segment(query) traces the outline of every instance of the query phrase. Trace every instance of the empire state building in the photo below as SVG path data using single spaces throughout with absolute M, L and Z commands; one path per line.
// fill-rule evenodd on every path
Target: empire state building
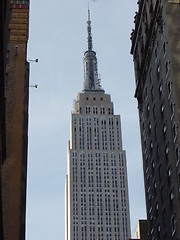
M 78 94 L 73 113 L 71 115 L 71 134 L 68 149 L 68 167 L 66 179 L 66 240 L 129 240 L 130 236 L 130 222 L 129 211 L 128 188 L 127 178 L 126 155 L 123 149 L 122 144 L 120 115 L 114 115 L 113 104 L 110 94 L 106 94 L 101 85 L 98 73 L 96 53 L 92 47 L 91 25 L 90 16 L 90 11 L 88 11 L 88 19 L 87 23 L 88 37 L 88 49 L 84 54 L 84 84 L 82 92 Z

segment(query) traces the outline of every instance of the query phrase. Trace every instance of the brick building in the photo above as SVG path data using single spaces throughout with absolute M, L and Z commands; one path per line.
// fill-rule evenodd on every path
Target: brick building
M 9 19 L 9 28 L 8 32 L 9 40 L 6 57 L 5 93 L 6 101 L 6 147 L 6 158 L 2 167 L 2 195 L 3 215 L 4 237 L 5 240 L 21 240 L 25 239 L 25 225 L 26 203 L 26 189 L 27 167 L 27 152 L 28 130 L 28 109 L 29 87 L 29 65 L 26 60 L 29 22 L 29 0 L 11 0 Z
M 5 158 L 5 107 L 4 82 L 6 70 L 5 71 L 6 63 L 6 53 L 8 38 L 8 27 L 9 7 L 9 1 L 3 0 L 0 3 L 0 10 L 1 8 L 0 15 L 0 61 L 0 160 L 1 164 L 4 160 Z
M 2 163 L 4 162 L 6 154 L 5 133 L 5 104 L 4 85 L 5 73 L 6 57 L 6 53 L 8 37 L 8 27 L 9 7 L 9 0 L 1 0 L 0 3 L 0 180 L 1 178 L 1 173 Z M 0 183 L 0 240 L 4 239 L 3 238 L 3 232 L 2 213 L 2 199 L 1 184 L 1 180 Z
M 135 28 L 132 34 L 132 47 L 131 52 L 133 56 L 135 70 L 136 86 L 135 96 L 138 102 L 141 136 L 144 174 L 147 214 L 150 239 L 167 240 L 180 239 L 180 143 L 180 26 L 180 0 L 138 0 L 139 7 L 135 17 Z

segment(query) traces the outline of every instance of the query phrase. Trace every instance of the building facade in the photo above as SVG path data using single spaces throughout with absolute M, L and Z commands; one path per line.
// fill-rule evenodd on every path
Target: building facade
M 71 115 L 71 138 L 69 142 L 68 153 L 68 173 L 66 177 L 66 240 L 128 240 L 130 237 L 130 225 L 129 208 L 126 157 L 125 152 L 122 147 L 121 129 L 120 116 L 114 114 L 112 101 L 110 95 L 105 93 L 101 85 L 98 75 L 96 54 L 92 49 L 91 25 L 90 18 L 90 12 L 88 12 L 88 49 L 84 55 L 84 87 L 81 93 L 79 93 L 74 107 L 74 111 Z
M 0 53 L 1 51 L 0 58 L 0 159 L 1 165 L 3 161 L 4 161 L 6 153 L 5 148 L 5 102 L 4 85 L 4 81 L 6 74 L 6 53 L 8 38 L 8 29 L 9 9 L 9 1 L 2 0 L 0 3 L 0 10 L 1 8 L 0 15 Z
M 5 140 L 6 142 L 5 133 L 5 101 L 4 86 L 4 82 L 6 70 L 6 53 L 8 38 L 8 29 L 9 9 L 9 2 L 11 1 L 6 0 L 2 0 L 0 3 L 0 180 L 1 178 L 1 168 L 6 156 L 6 145 Z M 2 213 L 2 196 L 1 183 L 1 179 L 0 181 L 0 240 L 3 240 L 3 223 L 2 218 L 3 220 Z
M 135 16 L 135 29 L 131 34 L 132 43 L 131 54 L 133 55 L 136 84 L 136 89 L 135 96 L 138 102 L 142 148 L 145 188 L 148 226 L 150 239 L 155 240 L 163 240 L 180 239 L 180 155 L 179 151 L 180 145 L 180 30 L 179 26 L 180 18 L 180 0 L 139 0 L 138 11 Z
M 140 221 L 139 219 L 135 230 L 135 238 L 129 240 L 136 240 L 134 239 L 141 240 L 150 240 L 150 238 L 148 234 L 148 224 L 147 220 L 141 219 Z
M 149 236 L 148 235 L 148 225 L 147 220 L 141 220 L 143 219 L 139 220 L 135 231 L 135 239 L 146 240 L 150 240 Z
M 11 0 L 10 5 L 8 37 L 8 46 L 6 50 L 6 70 L 4 82 L 5 88 L 5 96 L 6 100 L 5 115 L 6 137 L 6 158 L 3 163 L 2 168 L 2 197 L 3 221 L 4 239 L 7 240 L 21 240 L 25 239 L 25 224 L 26 202 L 26 189 L 27 167 L 27 149 L 28 127 L 28 108 L 29 86 L 29 65 L 26 60 L 28 35 L 29 23 L 29 0 Z

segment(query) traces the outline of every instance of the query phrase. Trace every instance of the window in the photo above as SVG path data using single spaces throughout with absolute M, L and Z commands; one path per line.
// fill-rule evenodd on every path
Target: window
M 153 148 L 153 144 L 151 140 L 150 145 L 150 150 L 152 153 Z
M 154 171 L 155 167 L 154 160 L 152 163 L 152 175 L 154 175 Z
M 149 114 L 150 108 L 148 103 L 147 108 L 147 114 Z
M 86 114 L 89 114 L 91 111 L 90 107 L 86 107 Z
M 160 65 L 158 65 L 157 68 L 156 73 L 157 71 L 157 77 L 159 80 L 160 74 Z
M 152 127 L 150 122 L 148 126 L 149 128 L 149 132 L 151 135 L 151 131 Z
M 165 149 L 165 153 L 166 159 L 168 159 L 169 149 L 170 148 L 166 145 Z
M 175 110 L 175 104 L 172 102 L 170 106 L 171 116 L 171 120 L 172 120 Z
M 163 89 L 163 85 L 161 80 L 159 87 L 159 93 L 161 96 Z
M 166 121 L 163 125 L 163 133 L 165 134 L 167 130 L 167 123 Z
M 169 72 L 169 62 L 167 60 L 165 67 L 166 73 L 166 78 Z
M 93 107 L 93 114 L 97 114 L 98 113 L 97 108 L 98 107 Z
M 176 165 L 178 165 L 180 156 L 179 151 L 179 147 L 177 146 L 175 151 L 176 161 Z
M 4 82 L 5 86 L 6 89 L 8 86 L 8 73 L 6 73 Z
M 105 114 L 105 108 L 103 107 L 100 108 L 100 113 L 103 114 Z
M 172 216 L 171 220 L 171 224 L 172 236 L 175 234 L 176 229 L 176 225 L 175 216 Z
M 172 171 L 170 167 L 168 169 L 168 177 L 170 177 L 172 173 Z
M 151 236 L 153 234 L 154 230 L 152 227 L 150 234 L 151 232 Z
M 172 89 L 172 83 L 169 79 L 167 86 L 168 92 L 168 97 L 170 97 Z
M 161 112 L 163 115 L 165 107 L 164 101 L 161 105 Z
M 175 141 L 177 137 L 177 127 L 176 123 L 174 123 L 173 128 L 173 140 Z
M 144 148 L 146 152 L 147 144 L 146 139 L 144 139 Z

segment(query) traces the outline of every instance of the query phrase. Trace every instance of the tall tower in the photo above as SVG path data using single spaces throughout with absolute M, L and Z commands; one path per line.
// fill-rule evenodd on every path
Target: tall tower
M 11 0 L 9 17 L 8 44 L 6 56 L 6 64 L 5 89 L 6 105 L 5 109 L 6 131 L 6 158 L 3 163 L 2 168 L 2 195 L 3 217 L 4 240 L 21 240 L 25 239 L 26 200 L 26 190 L 27 168 L 27 152 L 28 130 L 28 108 L 29 86 L 29 65 L 26 60 L 27 54 L 27 47 L 29 24 L 29 0 Z
M 87 23 L 88 37 L 88 49 L 84 54 L 84 87 L 81 93 L 78 94 L 73 113 L 71 115 L 71 138 L 69 142 L 68 155 L 68 173 L 66 177 L 66 240 L 128 240 L 130 237 L 130 223 L 129 210 L 126 156 L 125 152 L 122 147 L 120 116 L 114 115 L 113 106 L 110 95 L 105 93 L 101 85 L 98 76 L 96 53 L 92 49 L 91 25 L 90 16 L 90 11 L 88 11 L 88 19 Z
M 133 55 L 135 71 L 136 85 L 136 89 L 135 96 L 138 101 L 141 135 L 143 161 L 147 214 L 150 239 L 168 240 L 175 239 L 180 239 L 180 143 L 180 30 L 179 26 L 180 18 L 180 0 L 140 0 L 139 7 L 135 17 L 135 29 L 132 34 L 132 47 L 131 52 Z

